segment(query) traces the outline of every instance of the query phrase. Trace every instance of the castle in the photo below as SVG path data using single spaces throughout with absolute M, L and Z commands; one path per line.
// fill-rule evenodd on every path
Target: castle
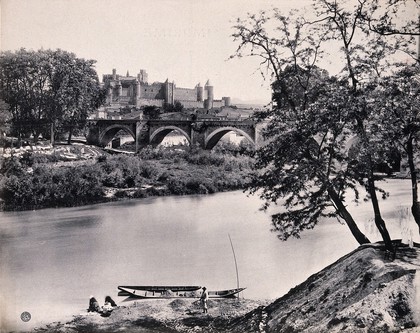
M 208 80 L 203 88 L 199 83 L 193 88 L 182 88 L 176 87 L 175 83 L 168 80 L 164 82 L 154 82 L 149 85 L 147 72 L 142 68 L 135 78 L 128 73 L 124 76 L 117 74 L 116 69 L 113 69 L 112 74 L 107 74 L 103 75 L 103 85 L 107 92 L 106 103 L 107 110 L 117 109 L 124 107 L 132 107 L 139 108 L 143 106 L 154 106 L 161 107 L 165 104 L 173 104 L 178 100 L 185 108 L 206 109 L 219 108 L 225 106 L 230 106 L 231 102 L 230 97 L 224 97 L 220 100 L 215 100 L 213 87 Z

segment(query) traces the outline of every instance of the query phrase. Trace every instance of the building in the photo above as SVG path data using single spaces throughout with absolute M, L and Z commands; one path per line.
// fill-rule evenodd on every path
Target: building
M 154 106 L 161 107 L 165 104 L 174 104 L 177 100 L 186 108 L 203 108 L 208 110 L 214 108 L 219 108 L 225 106 L 230 106 L 231 101 L 229 97 L 224 97 L 220 100 L 214 99 L 214 88 L 208 80 L 203 88 L 199 83 L 193 88 L 180 88 L 176 86 L 174 82 L 169 82 L 168 78 L 165 82 L 158 82 L 148 83 L 148 74 L 142 68 L 136 76 L 130 76 L 127 71 L 126 77 L 118 74 L 114 68 L 111 74 L 107 74 L 103 75 L 103 85 L 107 92 L 107 96 L 105 109 L 110 111 L 125 108 L 139 108 L 143 106 Z

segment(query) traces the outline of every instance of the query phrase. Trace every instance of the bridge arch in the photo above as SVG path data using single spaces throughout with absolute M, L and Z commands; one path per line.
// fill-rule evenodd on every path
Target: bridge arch
M 127 125 L 117 124 L 106 127 L 104 130 L 102 130 L 99 136 L 99 139 L 100 145 L 105 147 L 115 136 L 118 132 L 122 130 L 133 137 L 134 141 L 136 139 L 136 135 L 133 131 L 132 127 Z
M 238 128 L 232 127 L 223 127 L 215 130 L 208 135 L 205 140 L 205 147 L 203 148 L 210 150 L 217 144 L 224 135 L 231 131 L 235 132 L 243 136 L 250 142 L 255 145 L 255 141 L 249 134 L 242 130 Z
M 156 146 L 160 144 L 169 133 L 175 130 L 181 133 L 187 140 L 189 145 L 191 145 L 191 138 L 189 134 L 182 129 L 176 126 L 174 126 L 168 125 L 170 126 L 166 126 L 160 127 L 150 134 L 149 144 Z

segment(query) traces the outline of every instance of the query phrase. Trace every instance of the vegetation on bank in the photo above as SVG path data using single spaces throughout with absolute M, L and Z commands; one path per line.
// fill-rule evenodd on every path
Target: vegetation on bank
M 248 184 L 252 161 L 251 157 L 224 150 L 212 151 L 173 149 L 157 148 L 146 148 L 138 155 L 111 155 L 105 153 L 89 161 L 60 162 L 60 155 L 27 152 L 20 157 L 12 156 L 1 161 L 0 180 L 0 198 L 3 210 L 21 210 L 38 208 L 74 206 L 106 201 L 118 198 L 137 198 L 160 195 L 204 194 L 245 188 Z

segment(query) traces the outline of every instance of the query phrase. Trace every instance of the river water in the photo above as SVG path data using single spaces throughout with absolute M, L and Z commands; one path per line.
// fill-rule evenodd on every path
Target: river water
M 65 320 L 76 314 L 85 313 L 90 295 L 94 295 L 102 306 L 105 296 L 109 295 L 121 305 L 124 298 L 117 296 L 117 285 L 202 285 L 211 290 L 234 288 L 237 284 L 234 258 L 228 235 L 232 238 L 238 266 L 240 286 L 247 287 L 241 297 L 257 299 L 275 299 L 286 293 L 289 289 L 357 247 L 347 227 L 334 220 L 323 220 L 315 229 L 302 233 L 302 238 L 281 242 L 270 230 L 270 215 L 259 210 L 262 203 L 256 196 L 248 197 L 240 191 L 201 196 L 165 197 L 133 200 L 71 208 L 47 209 L 32 211 L 0 213 L 1 269 L 1 303 L 2 328 L 25 329 L 57 320 Z M 418 231 L 404 214 L 410 202 L 409 182 L 392 180 L 386 185 L 396 196 L 383 202 L 382 207 L 393 238 L 401 238 Z M 378 240 L 379 236 L 371 226 L 370 209 L 367 204 L 356 205 L 350 205 L 361 228 L 373 240 Z M 31 321 L 24 323 L 20 318 L 20 314 L 27 310 L 32 316 Z

